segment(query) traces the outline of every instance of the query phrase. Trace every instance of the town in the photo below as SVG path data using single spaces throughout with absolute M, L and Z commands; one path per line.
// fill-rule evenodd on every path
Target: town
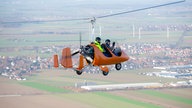
M 123 63 L 123 67 L 122 70 L 132 70 L 150 68 L 158 67 L 179 66 L 187 65 L 192 64 L 192 48 L 190 47 L 176 48 L 178 47 L 170 47 L 168 44 L 164 43 L 135 43 L 130 44 L 126 43 L 127 44 L 121 44 L 120 47 L 129 55 L 131 59 L 127 62 Z M 53 67 L 53 60 L 52 55 L 62 50 L 64 46 L 52 46 L 48 47 L 32 47 L 12 48 L 11 51 L 15 50 L 20 51 L 35 51 L 35 52 L 33 56 L 21 55 L 23 56 L 0 56 L 0 71 L 1 75 L 5 76 L 11 79 L 15 79 L 20 80 L 24 79 L 23 76 L 32 74 L 35 72 L 37 72 L 42 69 L 52 69 Z M 190 78 L 191 76 L 192 70 L 190 66 L 190 68 L 178 69 L 171 69 L 171 71 L 176 71 L 180 73 L 190 73 Z M 85 72 L 96 73 L 96 71 L 87 69 L 86 68 Z M 37 54 L 41 55 L 45 54 L 50 56 L 47 57 L 41 57 L 36 54 L 35 53 L 39 53 Z M 75 51 L 78 46 L 73 45 L 72 50 L 72 52 Z M 114 70 L 114 66 L 111 66 L 111 70 Z M 5 51 L 5 49 L 1 48 L 0 51 Z

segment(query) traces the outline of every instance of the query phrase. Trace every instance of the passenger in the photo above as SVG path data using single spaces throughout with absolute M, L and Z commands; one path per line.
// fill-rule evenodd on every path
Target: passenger
M 119 47 L 115 48 L 115 43 L 114 41 L 111 47 L 110 42 L 110 41 L 111 40 L 107 39 L 105 41 L 105 46 L 111 50 L 116 56 L 120 56 L 121 54 L 121 49 Z
M 110 49 L 112 52 L 114 49 L 115 43 L 114 41 L 111 47 L 110 42 L 110 40 L 108 39 L 106 39 L 105 42 L 106 47 Z

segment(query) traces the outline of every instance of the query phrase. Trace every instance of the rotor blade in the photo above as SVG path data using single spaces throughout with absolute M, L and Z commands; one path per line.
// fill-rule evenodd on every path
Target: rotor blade
M 179 3 L 184 2 L 186 1 L 184 0 L 180 0 L 182 1 L 172 2 L 168 3 L 159 5 L 152 6 L 138 9 L 127 11 L 113 14 L 106 15 L 95 17 L 98 18 L 103 18 L 108 17 L 115 16 L 123 14 L 131 13 L 135 12 L 149 9 L 154 8 L 162 7 L 165 6 Z
M 80 48 L 81 46 L 82 36 L 80 31 L 79 35 L 80 37 L 79 36 L 80 40 Z
M 149 9 L 154 8 L 161 7 L 169 5 L 177 4 L 178 3 L 185 2 L 185 0 L 179 0 L 181 1 L 167 3 L 159 5 L 152 6 L 138 9 L 128 11 L 112 14 L 106 15 L 95 17 L 83 18 L 69 19 L 52 20 L 38 20 L 34 21 L 36 20 L 28 21 L 17 21 L 13 22 L 15 21 L 11 22 L 0 22 L 2 24 L 12 24 L 16 23 L 14 24 L 21 23 L 38 23 L 51 22 L 55 22 L 70 21 L 74 21 L 83 20 L 87 20 L 96 21 L 92 19 L 99 18 L 103 18 L 108 17 L 115 16 L 123 14 L 131 13 L 135 12 Z
M 78 18 L 76 19 L 68 19 L 54 20 L 39 20 L 25 21 L 17 21 L 13 22 L 15 21 L 11 22 L 1 22 L 1 24 L 13 24 L 16 23 L 14 24 L 21 23 L 38 23 L 51 22 L 57 22 L 70 21 L 76 21 L 85 20 L 89 20 L 92 18 Z

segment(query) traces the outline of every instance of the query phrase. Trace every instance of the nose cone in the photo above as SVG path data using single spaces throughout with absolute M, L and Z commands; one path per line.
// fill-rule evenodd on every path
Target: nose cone
M 122 53 L 121 59 L 122 57 L 123 62 L 129 60 L 129 58 L 127 54 L 123 52 Z
M 123 57 L 123 59 L 124 61 L 128 61 L 129 59 L 129 57 L 127 55 Z

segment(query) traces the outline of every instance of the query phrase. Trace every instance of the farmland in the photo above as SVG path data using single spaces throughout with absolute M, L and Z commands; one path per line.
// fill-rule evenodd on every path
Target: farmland
M 17 82 L 0 77 L 1 82 L 0 101 L 2 107 L 10 108 L 13 107 L 18 108 L 23 106 L 36 107 L 43 107 L 41 106 L 50 107 L 57 107 L 68 106 L 74 108 L 78 107 L 101 108 L 107 107 L 114 108 L 120 106 L 123 108 L 127 107 L 144 108 L 166 108 L 171 107 L 178 108 L 182 107 L 189 108 L 192 106 L 192 96 L 190 92 L 191 88 L 166 89 L 144 90 L 128 90 L 106 91 L 102 91 L 104 92 L 99 91 L 89 92 L 75 88 L 75 84 L 84 82 L 85 80 L 88 82 L 93 82 L 96 84 L 112 84 L 116 83 L 116 84 L 124 82 L 125 83 L 150 82 L 159 80 L 159 78 L 152 78 L 148 76 L 142 76 L 133 71 L 115 72 L 111 72 L 108 77 L 105 77 L 100 74 L 86 74 L 86 73 L 81 76 L 77 76 L 73 71 L 67 70 L 53 69 L 55 70 L 44 70 L 39 73 L 34 74 L 30 77 L 28 77 L 26 81 L 19 81 Z M 166 78 L 161 78 L 161 80 L 168 82 L 172 81 L 174 82 L 178 80 Z M 131 77 L 136 76 L 133 78 Z

